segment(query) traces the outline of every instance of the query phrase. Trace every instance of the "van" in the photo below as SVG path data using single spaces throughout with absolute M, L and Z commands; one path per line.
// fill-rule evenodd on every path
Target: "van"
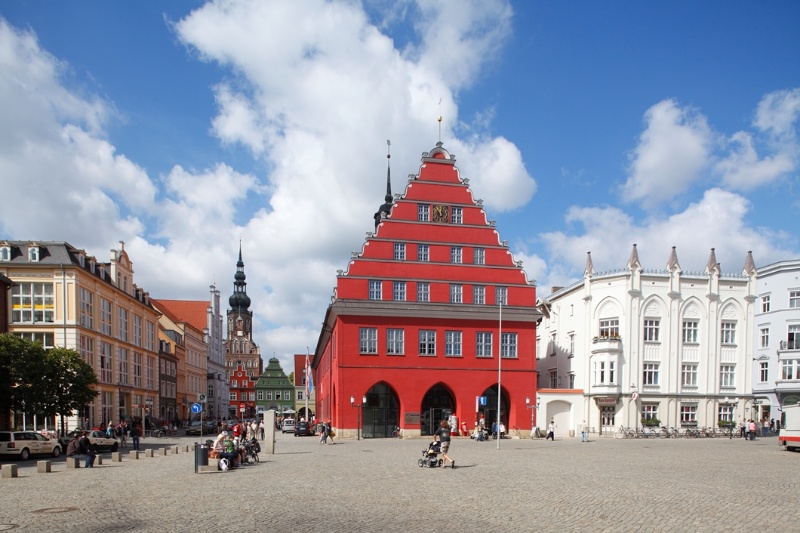
M 283 421 L 282 428 L 282 432 L 284 433 L 291 432 L 293 433 L 295 429 L 295 420 L 293 419 L 286 419 Z
M 800 448 L 800 404 L 783 406 L 782 415 L 783 423 L 779 433 L 778 441 L 780 446 L 785 446 L 787 451 L 792 451 L 797 448 Z

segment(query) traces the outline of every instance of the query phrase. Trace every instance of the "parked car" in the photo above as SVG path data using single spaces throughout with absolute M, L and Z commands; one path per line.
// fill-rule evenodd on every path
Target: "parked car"
M 189 425 L 186 429 L 186 435 L 205 435 L 216 434 L 216 425 L 206 421 L 191 421 Z
M 99 451 L 106 451 L 117 452 L 119 445 L 117 439 L 113 437 L 108 437 L 104 431 L 96 430 L 87 430 L 90 443 L 96 446 Z M 77 429 L 67 433 L 67 435 L 58 440 L 65 451 L 69 443 L 76 434 L 80 437 L 84 430 Z
M 314 426 L 305 421 L 301 421 L 296 424 L 294 432 L 294 436 L 315 436 Z
M 282 425 L 282 432 L 285 433 L 290 432 L 294 432 L 295 428 L 295 420 L 293 419 L 284 419 Z
M 33 431 L 0 431 L 0 456 L 11 455 L 16 455 L 23 461 L 28 459 L 32 455 L 49 455 L 53 457 L 58 457 L 61 453 L 62 447 L 58 440 L 48 438 L 40 434 Z

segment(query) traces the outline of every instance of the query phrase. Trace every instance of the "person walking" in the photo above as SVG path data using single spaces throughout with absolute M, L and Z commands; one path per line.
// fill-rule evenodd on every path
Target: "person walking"
M 263 418 L 259 421 L 259 425 L 258 425 L 261 438 L 262 441 L 266 440 L 265 439 L 265 428 Z
M 328 432 L 327 426 L 325 423 L 321 423 L 323 424 L 320 424 L 320 444 L 327 444 Z
M 128 434 L 127 426 L 125 420 L 121 420 L 118 426 L 117 430 L 120 440 L 120 446 L 126 449 L 127 445 L 127 432 Z
M 553 420 L 552 419 L 550 423 L 548 426 L 548 432 L 546 438 L 546 440 L 550 439 L 550 440 L 554 441 L 554 430 L 555 426 Z
M 756 436 L 757 429 L 757 425 L 753 419 L 750 419 L 748 428 L 751 441 L 755 440 Z
M 451 468 L 455 468 L 455 461 L 446 454 L 449 450 L 451 439 L 451 427 L 445 419 L 440 422 L 440 427 L 435 431 L 434 436 L 438 438 L 440 445 L 440 449 L 444 461 L 441 468 L 445 468 L 448 461 L 451 463 Z
M 335 432 L 332 428 L 330 420 L 328 420 L 325 425 L 325 428 L 326 438 L 330 440 L 330 444 L 333 445 L 334 441 L 333 437 L 335 436 Z M 327 441 L 326 444 L 328 444 Z
M 85 430 L 82 436 L 79 441 L 79 447 L 81 452 L 85 454 L 85 461 L 84 468 L 92 468 L 93 466 L 96 454 L 96 449 L 89 439 L 89 433 Z
M 580 425 L 581 438 L 581 442 L 588 442 L 587 431 L 587 425 L 585 420 L 584 419 Z
M 130 434 L 132 441 L 133 450 L 138 451 L 140 448 L 140 426 L 134 422 L 131 425 Z

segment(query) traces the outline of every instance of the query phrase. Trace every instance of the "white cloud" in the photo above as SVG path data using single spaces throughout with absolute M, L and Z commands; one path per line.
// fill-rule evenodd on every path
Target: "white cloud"
M 645 113 L 646 128 L 640 137 L 638 145 L 630 155 L 629 175 L 622 189 L 623 200 L 629 203 L 641 201 L 646 207 L 651 207 L 686 192 L 694 183 L 703 178 L 703 174 L 710 164 L 710 151 L 712 147 L 712 133 L 704 116 L 697 112 L 688 108 L 680 108 L 675 100 L 665 100 L 653 106 Z

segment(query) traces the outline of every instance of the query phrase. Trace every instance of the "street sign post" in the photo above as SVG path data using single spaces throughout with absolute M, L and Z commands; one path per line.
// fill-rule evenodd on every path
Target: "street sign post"
M 199 393 L 198 396 L 197 402 L 200 403 L 206 403 L 207 399 L 207 395 L 204 393 Z
M 193 413 L 197 414 L 202 412 L 202 405 L 198 403 L 194 403 L 193 405 L 192 403 L 191 409 L 192 413 Z

